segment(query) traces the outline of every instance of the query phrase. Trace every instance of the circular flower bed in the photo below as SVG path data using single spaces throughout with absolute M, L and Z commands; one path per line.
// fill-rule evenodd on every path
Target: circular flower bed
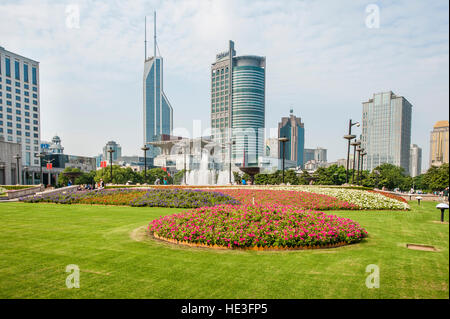
M 264 249 L 277 248 L 309 248 L 330 247 L 359 242 L 367 236 L 367 232 L 357 223 L 349 219 L 325 214 L 321 212 L 300 210 L 292 206 L 272 205 L 265 206 L 257 205 L 253 206 L 247 205 L 237 206 L 221 205 L 213 207 L 204 207 L 178 214 L 166 216 L 149 223 L 149 230 L 155 237 L 167 240 L 201 246 L 207 246 L 231 248 L 260 248 Z

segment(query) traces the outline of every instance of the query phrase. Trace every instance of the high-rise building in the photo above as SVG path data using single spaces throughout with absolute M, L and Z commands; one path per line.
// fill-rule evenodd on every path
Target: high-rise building
M 415 144 L 412 144 L 410 150 L 410 169 L 409 173 L 412 178 L 421 174 L 422 153 L 422 149 Z
M 265 57 L 249 55 L 245 56 L 237 56 L 234 47 L 234 41 L 229 41 L 229 50 L 216 55 L 216 60 L 211 67 L 211 119 L 212 137 L 215 142 L 222 146 L 224 160 L 229 156 L 224 156 L 228 149 L 227 144 L 233 142 L 232 150 L 232 157 L 236 164 L 248 166 L 257 165 L 259 157 L 263 156 L 264 152 L 265 102 Z
M 36 156 L 40 149 L 40 93 L 39 70 L 39 62 L 22 56 L 0 47 L 0 137 L 3 137 L 5 141 L 17 143 L 21 144 L 22 154 L 18 154 L 21 156 L 22 165 L 27 167 L 27 174 L 34 174 L 39 172 L 40 159 Z
M 445 163 L 449 163 L 449 121 L 443 120 L 444 121 L 439 121 L 435 124 L 431 133 L 430 144 L 430 166 L 439 166 Z
M 108 151 L 110 149 L 111 149 L 115 152 L 112 153 L 112 158 L 113 162 L 118 160 L 118 159 L 122 157 L 121 148 L 121 146 L 114 141 L 108 141 L 106 145 L 103 148 L 103 160 L 108 161 L 110 161 L 111 156 Z
M 279 155 L 279 143 L 278 138 L 270 138 L 266 139 L 266 150 L 265 154 L 267 157 L 276 158 L 280 158 Z
M 321 148 L 322 147 L 318 147 L 315 149 L 304 149 L 304 163 L 306 163 L 310 161 L 323 162 L 327 162 L 327 149 Z
M 144 136 L 144 144 L 161 140 L 161 135 L 171 135 L 173 128 L 173 109 L 163 89 L 163 58 L 156 53 L 156 12 L 154 18 L 154 55 L 147 59 L 147 44 L 145 39 L 145 57 L 143 83 L 143 98 Z M 154 158 L 158 153 L 158 149 L 150 145 L 149 156 Z
M 376 167 L 384 163 L 389 163 L 394 165 L 403 167 L 405 172 L 409 172 L 411 133 L 411 124 L 412 106 L 404 97 L 395 95 L 392 91 L 373 94 L 373 97 L 367 101 L 362 103 L 363 108 L 362 115 L 362 128 L 361 145 L 367 153 L 363 164 L 365 170 L 372 170 Z
M 301 122 L 301 118 L 296 117 L 293 113 L 293 111 L 291 108 L 289 117 L 283 117 L 278 124 L 278 137 L 285 137 L 289 139 L 285 144 L 285 154 L 284 158 L 288 160 L 295 161 L 297 164 L 297 166 L 303 166 L 304 162 L 304 144 L 305 136 L 304 123 Z M 283 158 L 283 147 L 282 142 L 280 142 L 279 149 L 279 158 Z

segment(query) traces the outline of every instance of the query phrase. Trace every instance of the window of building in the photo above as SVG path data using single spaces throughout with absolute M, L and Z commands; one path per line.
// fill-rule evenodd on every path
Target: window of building
M 15 78 L 16 80 L 20 80 L 20 65 L 19 61 L 15 60 L 17 61 L 13 61 L 15 62 Z
M 36 67 L 32 67 L 32 84 L 37 85 L 37 71 Z M 34 86 L 33 89 L 34 91 Z
M 28 82 L 28 66 L 25 62 L 23 66 L 24 76 L 24 81 L 27 82 Z
M 9 57 L 5 57 L 5 74 L 7 77 L 11 77 L 10 63 L 10 59 Z

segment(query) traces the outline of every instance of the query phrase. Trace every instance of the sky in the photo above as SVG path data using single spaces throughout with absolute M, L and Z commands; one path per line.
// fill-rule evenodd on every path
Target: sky
M 144 16 L 147 16 L 148 53 L 153 54 L 153 11 L 157 12 L 157 38 L 159 51 L 164 60 L 164 90 L 174 109 L 174 128 L 192 132 L 193 123 L 199 120 L 204 131 L 210 126 L 210 69 L 216 54 L 227 49 L 229 39 L 234 41 L 237 55 L 253 54 L 266 57 L 266 131 L 276 128 L 282 116 L 288 116 L 290 108 L 305 124 L 305 148 L 322 147 L 328 149 L 328 162 L 346 157 L 346 141 L 342 137 L 347 132 L 349 119 L 361 120 L 362 104 L 378 92 L 391 91 L 406 98 L 413 105 L 411 142 L 423 148 L 422 169 L 428 168 L 430 131 L 436 121 L 449 119 L 449 4 L 447 0 L 426 1 L 422 0 L 377 1 L 347 0 L 334 1 L 254 0 L 112 1 L 85 0 L 57 1 L 1 1 L 0 5 L 0 47 L 40 62 L 41 118 L 41 138 L 48 141 L 56 134 L 61 137 L 66 154 L 93 156 L 99 154 L 108 140 L 120 143 L 123 155 L 138 155 L 143 143 L 143 119 Z

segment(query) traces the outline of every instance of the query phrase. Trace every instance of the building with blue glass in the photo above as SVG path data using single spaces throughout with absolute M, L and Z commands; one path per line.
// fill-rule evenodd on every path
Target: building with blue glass
M 293 113 L 293 111 L 291 108 L 289 117 L 283 117 L 278 125 L 278 138 L 285 137 L 289 139 L 289 141 L 285 143 L 284 159 L 289 160 L 296 162 L 298 166 L 304 166 L 304 154 L 305 134 L 304 123 L 301 122 L 301 118 L 296 117 Z M 283 158 L 283 149 L 280 141 L 280 144 L 278 148 L 279 152 L 279 158 Z
M 156 55 L 156 31 L 155 33 L 154 56 L 149 58 L 145 57 L 143 81 L 143 98 L 144 142 L 145 144 L 161 140 L 161 135 L 171 135 L 173 128 L 173 109 L 163 89 L 163 58 Z M 149 157 L 155 157 L 158 153 L 158 148 L 149 145 Z
M 224 155 L 229 151 L 228 145 L 232 144 L 232 158 L 237 166 L 249 166 L 258 165 L 258 160 L 264 153 L 265 102 L 265 75 L 266 61 L 265 57 L 249 55 L 245 56 L 237 56 L 234 47 L 234 41 L 229 41 L 229 50 L 216 55 L 216 59 L 211 68 L 211 127 L 213 140 L 223 148 L 224 160 L 229 157 Z

